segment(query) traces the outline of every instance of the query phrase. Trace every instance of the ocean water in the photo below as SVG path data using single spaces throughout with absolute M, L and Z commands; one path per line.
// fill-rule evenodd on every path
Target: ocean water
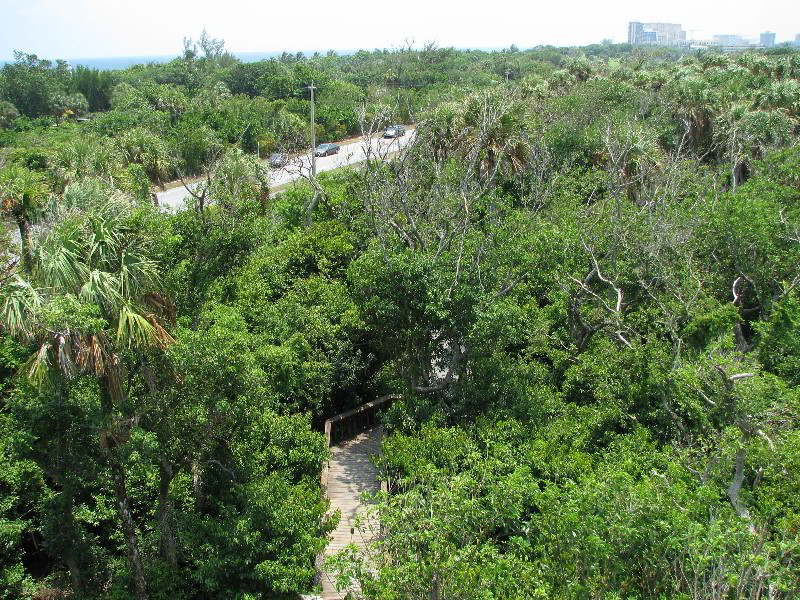
M 90 68 L 102 70 L 116 70 L 125 69 L 134 65 L 154 63 L 165 63 L 178 58 L 178 55 L 158 55 L 154 56 L 140 56 L 120 57 L 98 58 L 81 58 L 69 59 L 68 61 L 71 66 L 83 65 Z M 243 53 L 231 53 L 237 58 L 244 63 L 255 62 L 280 56 L 283 52 L 245 52 Z M 303 54 L 310 55 L 314 53 L 313 52 Z
M 73 67 L 80 65 L 93 69 L 106 70 L 123 70 L 134 65 L 154 63 L 166 63 L 178 57 L 175 55 L 162 55 L 160 56 L 141 56 L 119 57 L 95 58 L 81 58 L 67 59 L 67 62 Z

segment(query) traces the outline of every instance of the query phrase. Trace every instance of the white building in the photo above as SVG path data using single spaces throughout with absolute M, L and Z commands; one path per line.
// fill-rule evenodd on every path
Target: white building
M 629 22 L 628 31 L 628 43 L 633 44 L 641 44 L 646 43 L 664 45 L 677 45 L 686 41 L 686 32 L 682 30 L 682 26 L 679 24 L 655 22 Z
M 760 45 L 766 47 L 773 47 L 775 44 L 775 32 L 765 32 L 760 34 Z

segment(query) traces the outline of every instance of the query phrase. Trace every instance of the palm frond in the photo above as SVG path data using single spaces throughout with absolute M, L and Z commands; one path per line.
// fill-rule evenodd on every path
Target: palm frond
M 117 342 L 123 346 L 130 348 L 132 347 L 143 348 L 159 342 L 153 325 L 147 318 L 139 313 L 131 305 L 123 305 L 120 310 L 119 317 L 119 322 L 117 332 Z
M 41 209 L 42 199 L 46 197 L 47 187 L 42 174 L 13 163 L 0 171 L 0 193 L 3 209 L 6 213 L 14 215 L 34 213 Z
M 58 334 L 55 341 L 56 345 L 56 350 L 55 355 L 58 368 L 67 379 L 74 377 L 77 372 L 77 367 L 73 358 L 72 345 L 69 337 L 63 334 Z
M 76 360 L 77 366 L 84 371 L 99 377 L 104 375 L 109 361 L 109 354 L 106 348 L 107 344 L 104 336 L 100 334 L 89 335 L 82 339 L 78 349 Z
M 114 307 L 120 304 L 123 298 L 120 289 L 120 281 L 118 277 L 111 273 L 101 270 L 96 269 L 89 272 L 87 280 L 81 288 L 79 295 L 80 300 L 86 302 L 96 304 L 103 307 Z
M 81 259 L 84 251 L 84 247 L 80 229 L 75 222 L 67 222 L 55 228 L 43 236 L 39 241 L 36 248 L 38 275 L 45 284 L 56 289 L 69 292 L 77 293 L 87 276 L 87 268 Z
M 145 258 L 139 254 L 134 252 L 123 252 L 120 261 L 120 283 L 121 293 L 123 297 L 128 298 L 139 295 L 157 287 L 158 286 L 159 274 L 158 264 L 154 261 Z
M 116 271 L 118 258 L 121 250 L 123 232 L 120 224 L 121 208 L 120 203 L 116 201 L 108 201 L 96 212 L 91 214 L 86 224 L 88 243 L 86 261 L 94 268 L 109 271 Z
M 30 339 L 34 336 L 36 320 L 36 315 L 43 303 L 41 295 L 29 282 L 18 275 L 14 275 L 0 290 L 0 301 L 2 301 L 3 313 L 2 317 L 4 327 L 13 335 L 26 339 Z
M 109 358 L 105 375 L 107 376 L 109 384 L 109 390 L 113 400 L 119 404 L 123 399 L 124 393 L 122 383 L 122 375 L 121 366 L 119 358 L 116 354 L 112 353 Z
M 39 349 L 22 366 L 21 371 L 35 386 L 43 386 L 50 382 L 50 377 L 51 359 L 50 355 L 52 348 L 52 344 L 48 341 L 41 345 Z
M 163 349 L 175 342 L 174 338 L 164 328 L 160 323 L 158 317 L 153 314 L 148 314 L 145 318 L 150 322 L 153 328 L 154 341 L 157 344 L 159 348 Z

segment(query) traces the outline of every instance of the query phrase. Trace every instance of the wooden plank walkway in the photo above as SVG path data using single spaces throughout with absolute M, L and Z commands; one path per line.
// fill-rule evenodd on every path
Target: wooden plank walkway
M 330 511 L 341 510 L 341 517 L 337 528 L 332 534 L 325 552 L 325 558 L 334 554 L 350 543 L 362 546 L 368 541 L 354 526 L 356 515 L 363 515 L 365 511 L 359 500 L 363 492 L 376 493 L 380 488 L 377 470 L 370 460 L 370 455 L 379 455 L 382 427 L 378 426 L 361 433 L 354 438 L 331 447 L 332 456 L 325 477 L 326 493 L 330 501 Z M 323 571 L 322 576 L 323 600 L 337 600 L 345 597 L 348 590 L 337 591 L 333 577 Z M 351 527 L 355 532 L 351 534 Z

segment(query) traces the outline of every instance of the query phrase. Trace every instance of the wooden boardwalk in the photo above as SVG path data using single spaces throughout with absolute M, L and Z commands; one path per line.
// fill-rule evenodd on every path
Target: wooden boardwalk
M 348 440 L 331 447 L 332 456 L 323 480 L 330 503 L 330 511 L 341 510 L 341 516 L 337 529 L 332 533 L 330 541 L 325 551 L 325 558 L 334 554 L 352 542 L 362 547 L 367 541 L 355 526 L 355 517 L 364 513 L 365 509 L 360 503 L 360 497 L 363 492 L 374 493 L 380 489 L 377 470 L 368 457 L 380 454 L 381 426 L 376 426 Z M 322 599 L 331 600 L 344 598 L 348 590 L 337 591 L 333 577 L 323 571 L 321 575 L 323 592 Z

